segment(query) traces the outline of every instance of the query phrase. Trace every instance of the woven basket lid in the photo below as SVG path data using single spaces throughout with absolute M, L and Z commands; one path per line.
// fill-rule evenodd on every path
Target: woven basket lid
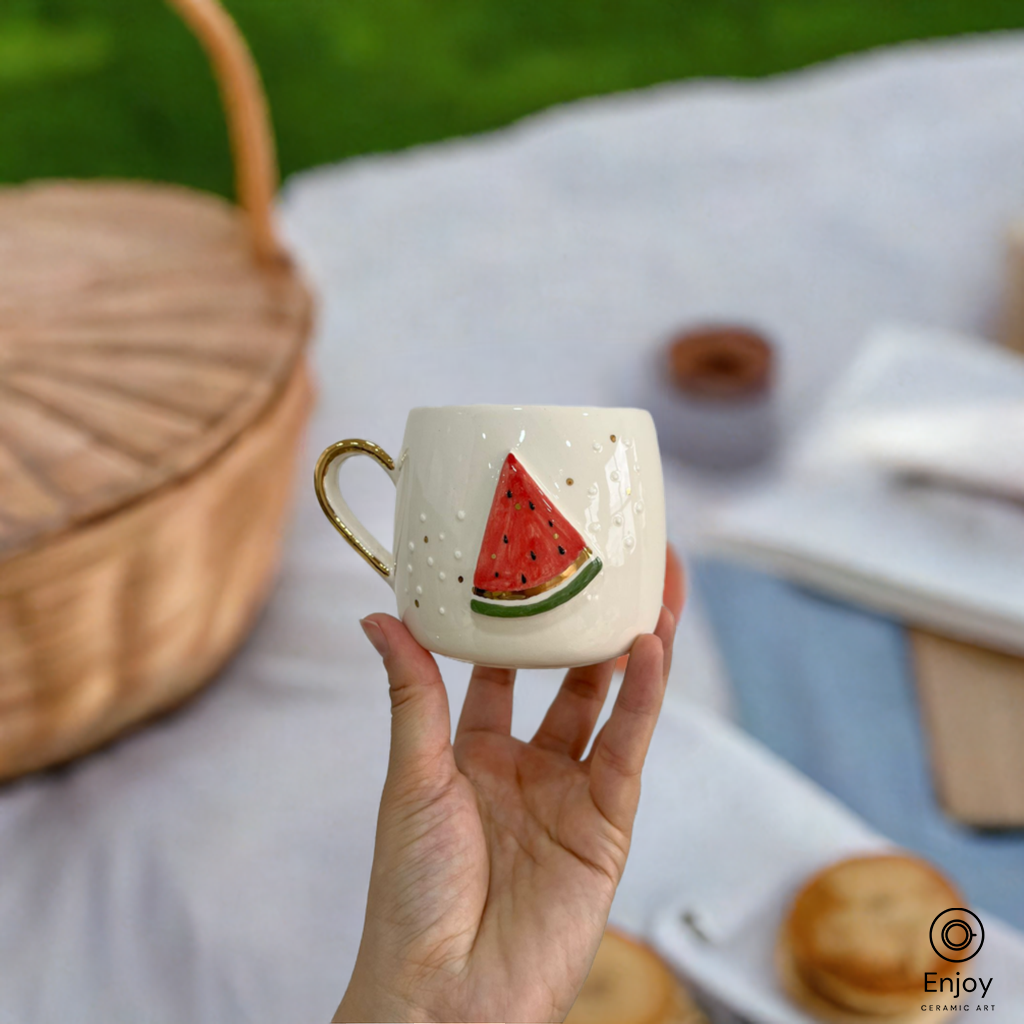
M 270 217 L 277 173 L 263 94 L 247 48 L 216 0 L 172 0 L 209 51 L 225 101 L 235 158 L 241 208 L 215 197 L 174 186 L 128 183 L 39 183 L 0 190 L 0 560 L 34 547 L 61 532 L 116 511 L 180 477 L 197 471 L 261 415 L 284 385 L 310 332 L 311 298 L 276 242 Z

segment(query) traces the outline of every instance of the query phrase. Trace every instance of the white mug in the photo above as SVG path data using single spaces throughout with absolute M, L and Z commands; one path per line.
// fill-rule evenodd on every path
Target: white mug
M 339 532 L 388 582 L 396 594 L 399 614 L 419 644 L 436 653 L 477 664 L 505 667 L 567 667 L 596 663 L 626 653 L 637 635 L 654 630 L 662 604 L 666 551 L 664 488 L 656 431 L 650 414 L 640 409 L 482 405 L 415 409 L 409 413 L 401 452 L 395 460 L 376 444 L 353 438 L 329 446 L 317 461 L 314 484 L 322 509 Z M 342 462 L 357 454 L 370 456 L 387 471 L 397 488 L 393 550 L 388 550 L 365 529 L 341 495 L 337 470 Z

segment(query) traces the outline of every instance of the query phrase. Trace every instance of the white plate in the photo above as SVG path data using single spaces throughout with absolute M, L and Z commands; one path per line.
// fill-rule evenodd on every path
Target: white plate
M 691 985 L 753 1024 L 817 1024 L 784 994 L 776 974 L 774 952 L 777 930 L 789 900 L 806 877 L 823 865 L 858 852 L 882 850 L 892 846 L 834 798 L 736 728 L 699 712 L 669 713 L 660 725 L 657 749 L 652 749 L 641 819 L 634 837 L 633 859 L 622 886 L 628 899 L 633 895 L 636 874 L 642 874 L 651 895 L 646 932 L 651 941 Z M 1024 937 L 983 908 L 977 908 L 987 933 L 984 948 L 970 964 L 970 975 L 994 979 L 986 1000 L 1003 1012 L 992 1020 L 1024 1021 Z M 655 896 L 658 884 L 670 885 L 675 878 L 674 892 Z M 660 805 L 660 824 L 653 820 L 656 803 Z

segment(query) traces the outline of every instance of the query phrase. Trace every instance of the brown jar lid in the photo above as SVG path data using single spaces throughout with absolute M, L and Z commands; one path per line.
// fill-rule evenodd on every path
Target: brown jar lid
M 729 325 L 708 325 L 689 330 L 675 337 L 668 345 L 667 356 L 670 379 L 678 390 L 692 396 L 728 400 L 749 398 L 762 395 L 770 389 L 773 373 L 774 354 L 772 345 L 763 335 L 749 328 Z

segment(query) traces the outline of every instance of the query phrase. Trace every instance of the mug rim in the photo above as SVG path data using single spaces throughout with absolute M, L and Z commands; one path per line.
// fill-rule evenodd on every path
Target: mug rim
M 420 412 L 521 412 L 525 413 L 554 410 L 568 412 L 583 412 L 588 413 L 594 411 L 620 413 L 638 413 L 650 416 L 650 411 L 646 408 L 631 406 L 571 405 L 549 404 L 519 405 L 479 403 L 475 404 L 432 406 L 417 406 L 409 409 L 409 415 Z

